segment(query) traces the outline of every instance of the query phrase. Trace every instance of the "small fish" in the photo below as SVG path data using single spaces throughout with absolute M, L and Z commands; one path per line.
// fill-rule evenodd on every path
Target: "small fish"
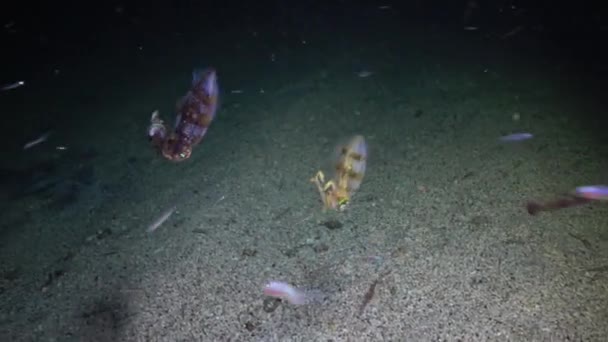
M 44 134 L 37 138 L 24 144 L 23 149 L 24 150 L 25 150 L 29 149 L 46 141 L 50 135 L 51 133 L 50 131 L 45 133 Z
M 504 142 L 516 142 L 528 140 L 534 137 L 531 133 L 523 132 L 521 133 L 515 133 L 503 136 L 499 138 L 499 141 Z
M 6 85 L 1 88 L 0 89 L 3 91 L 11 90 L 25 85 L 25 82 L 23 81 L 18 81 L 11 84 Z
M 580 186 L 575 189 L 575 194 L 580 197 L 591 200 L 608 200 L 608 185 L 590 185 L 588 186 Z
M 376 279 L 369 287 L 365 294 L 364 294 L 362 302 L 360 306 L 359 307 L 359 315 L 360 317 L 363 313 L 368 304 L 370 303 L 374 296 L 376 287 L 380 279 Z
M 499 38 L 503 39 L 506 39 L 511 37 L 521 32 L 525 29 L 525 27 L 524 25 L 520 25 L 514 28 L 510 31 L 504 34 Z
M 177 206 L 173 206 L 167 210 L 157 219 L 151 224 L 150 224 L 146 230 L 146 232 L 151 233 L 161 226 L 164 222 L 168 220 L 171 215 L 175 212 Z
M 303 291 L 299 290 L 292 286 L 284 282 L 274 281 L 270 281 L 264 288 L 264 294 L 267 296 L 284 299 L 290 303 L 296 305 L 306 304 L 307 300 L 307 295 Z
M 368 289 L 364 295 L 363 298 L 361 305 L 359 307 L 359 316 L 361 316 L 367 306 L 375 296 L 375 291 L 377 286 L 382 279 L 386 276 L 392 272 L 392 271 L 389 270 L 380 275 L 375 281 L 371 283 Z
M 375 73 L 374 72 L 366 70 L 363 70 L 356 73 L 358 77 L 362 78 L 366 78 L 371 76 Z
M 529 201 L 526 206 L 527 210 L 530 215 L 535 215 L 543 211 L 551 211 L 585 205 L 591 202 L 593 200 L 578 196 L 573 195 L 567 194 L 569 195 L 564 195 L 552 200 L 544 202 L 534 201 Z

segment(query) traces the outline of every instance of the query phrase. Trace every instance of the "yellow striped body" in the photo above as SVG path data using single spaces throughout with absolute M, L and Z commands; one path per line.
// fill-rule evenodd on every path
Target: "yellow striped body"
M 350 140 L 348 144 L 342 147 L 340 153 L 338 161 L 336 165 L 336 173 L 334 178 L 337 182 L 338 188 L 345 190 L 351 196 L 360 186 L 366 171 L 367 151 L 367 146 L 363 136 L 357 135 Z
M 332 180 L 325 183 L 324 175 L 320 170 L 311 180 L 317 187 L 323 201 L 325 209 L 344 210 L 353 194 L 360 186 L 366 171 L 367 151 L 367 145 L 363 136 L 357 135 L 350 139 L 348 143 L 340 148 L 337 162 L 335 166 L 335 174 Z

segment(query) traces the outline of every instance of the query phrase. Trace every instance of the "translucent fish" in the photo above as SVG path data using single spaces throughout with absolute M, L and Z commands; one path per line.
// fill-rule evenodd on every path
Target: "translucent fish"
M 47 132 L 35 139 L 24 144 L 23 149 L 24 150 L 25 150 L 29 149 L 46 141 L 50 135 L 51 134 L 50 130 L 49 132 Z
M 14 83 L 3 86 L 0 88 L 3 92 L 4 91 L 15 89 L 25 85 L 25 82 L 23 81 L 17 81 L 19 82 L 14 82 Z
M 375 73 L 374 72 L 367 70 L 362 70 L 356 73 L 358 77 L 362 78 L 366 78 L 371 76 Z
M 146 230 L 146 232 L 151 233 L 153 232 L 169 219 L 174 212 L 176 211 L 176 207 L 174 206 L 167 210 L 158 218 L 155 221 L 150 224 Z
M 515 142 L 528 140 L 534 137 L 531 133 L 523 132 L 521 133 L 515 133 L 503 136 L 499 138 L 499 141 L 504 142 Z

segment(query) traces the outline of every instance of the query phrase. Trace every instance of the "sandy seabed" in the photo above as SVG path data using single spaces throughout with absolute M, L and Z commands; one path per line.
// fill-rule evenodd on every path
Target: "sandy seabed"
M 606 182 L 606 149 L 575 114 L 595 109 L 574 81 L 544 59 L 498 58 L 491 49 L 468 50 L 479 60 L 471 60 L 449 48 L 466 42 L 451 39 L 442 46 L 421 40 L 394 42 L 387 39 L 316 46 L 314 39 L 302 48 L 280 49 L 255 52 L 246 41 L 210 57 L 218 71 L 223 97 L 216 121 L 190 160 L 176 165 L 162 159 L 147 144 L 145 132 L 150 113 L 157 108 L 170 121 L 173 102 L 188 89 L 191 60 L 151 72 L 155 62 L 106 83 L 104 100 L 82 100 L 70 109 L 91 114 L 59 129 L 48 142 L 30 152 L 6 188 L 0 234 L 0 341 L 588 341 L 602 341 L 608 333 L 608 208 L 601 203 L 531 216 L 524 209 L 529 199 L 549 199 L 578 185 Z M 365 135 L 370 149 L 367 175 L 346 213 L 322 212 L 319 195 L 309 180 L 319 168 L 330 169 L 335 145 L 354 134 Z M 282 280 L 316 293 L 313 304 L 297 306 L 263 297 L 262 288 L 268 280 Z M 532 132 L 536 138 L 517 144 L 500 144 L 497 137 L 519 131 Z M 174 205 L 178 209 L 154 234 L 146 234 L 147 226 Z M 376 289 L 367 306 L 362 305 L 371 285 Z M 362 79 L 356 73 L 364 69 L 375 72 Z M 190 59 L 202 58 L 204 51 L 191 51 Z M 63 143 L 68 150 L 54 149 Z

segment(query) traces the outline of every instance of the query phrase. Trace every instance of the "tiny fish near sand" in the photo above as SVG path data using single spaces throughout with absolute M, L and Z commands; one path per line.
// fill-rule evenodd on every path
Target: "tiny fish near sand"
M 324 292 L 317 289 L 309 288 L 295 287 L 285 282 L 279 281 L 270 281 L 265 286 L 263 290 L 265 296 L 282 299 L 294 305 L 313 304 L 323 302 L 327 296 Z
M 499 141 L 504 142 L 516 142 L 528 140 L 534 137 L 531 133 L 523 132 L 521 133 L 515 133 L 503 136 L 499 138 Z
M 299 305 L 307 303 L 307 298 L 306 294 L 302 291 L 284 282 L 274 281 L 270 281 L 264 288 L 264 294 L 267 296 L 278 298 L 286 300 L 290 303 L 295 305 Z
M 146 230 L 147 233 L 151 233 L 153 232 L 161 226 L 164 222 L 168 220 L 171 215 L 176 211 L 176 206 L 173 206 L 167 210 L 156 220 L 151 224 L 150 224 Z

